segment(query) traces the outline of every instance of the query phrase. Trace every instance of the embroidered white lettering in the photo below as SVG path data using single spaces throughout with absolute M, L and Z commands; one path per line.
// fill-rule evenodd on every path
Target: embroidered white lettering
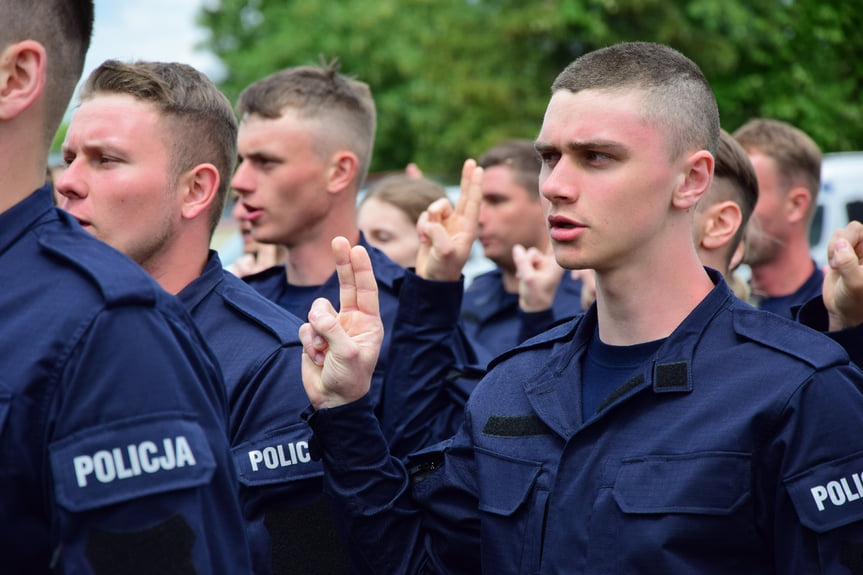
M 295 442 L 265 447 L 259 450 L 249 450 L 248 455 L 252 471 L 257 472 L 261 468 L 260 464 L 267 468 L 272 470 L 302 463 L 307 463 L 311 461 L 311 457 L 309 453 L 309 447 L 306 441 Z
M 162 439 L 163 453 L 161 454 L 156 443 L 148 441 L 107 450 L 100 450 L 92 455 L 81 455 L 73 457 L 73 465 L 78 486 L 82 488 L 88 486 L 88 476 L 93 475 L 100 483 L 107 483 L 162 471 L 168 471 L 180 467 L 197 465 L 193 450 L 184 436 L 178 436 L 174 438 L 166 438 Z

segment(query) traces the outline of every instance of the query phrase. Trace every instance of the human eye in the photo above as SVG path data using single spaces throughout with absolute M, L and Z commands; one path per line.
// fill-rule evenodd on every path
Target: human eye
M 558 152 L 554 151 L 540 151 L 539 154 L 541 160 L 544 165 L 550 168 L 552 168 L 556 165 L 562 155 Z

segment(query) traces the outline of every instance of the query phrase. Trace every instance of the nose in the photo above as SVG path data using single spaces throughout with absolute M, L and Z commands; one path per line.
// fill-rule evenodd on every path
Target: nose
M 62 172 L 54 183 L 55 190 L 68 201 L 78 199 L 83 199 L 87 197 L 88 193 L 88 189 L 85 181 L 78 172 L 77 165 L 73 160 Z
M 231 188 L 240 196 L 239 200 L 242 200 L 242 196 L 250 194 L 254 190 L 252 170 L 247 166 L 247 162 L 241 161 L 237 167 L 231 181 Z M 234 217 L 238 217 L 235 213 Z M 237 201 L 239 205 L 241 202 Z
M 565 158 L 561 158 L 553 168 L 543 165 L 539 178 L 540 193 L 542 197 L 550 203 L 554 203 L 562 201 L 571 201 L 575 199 L 577 195 L 575 191 L 574 180 L 574 176 L 568 168 Z

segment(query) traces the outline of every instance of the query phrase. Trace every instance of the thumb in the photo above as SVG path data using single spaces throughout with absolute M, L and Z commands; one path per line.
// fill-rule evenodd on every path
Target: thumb
M 839 275 L 846 276 L 857 269 L 860 263 L 855 252 L 846 239 L 838 239 L 833 247 L 833 252 L 829 262 L 831 268 L 839 272 Z

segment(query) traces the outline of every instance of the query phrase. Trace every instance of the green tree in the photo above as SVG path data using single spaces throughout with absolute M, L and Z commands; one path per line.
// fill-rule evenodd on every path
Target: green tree
M 202 10 L 199 22 L 211 32 L 205 46 L 223 60 L 228 73 L 220 85 L 234 101 L 244 86 L 280 68 L 338 58 L 343 71 L 371 84 L 380 117 L 372 170 L 397 170 L 414 160 L 428 173 L 446 181 L 456 174 L 462 161 L 505 138 L 536 136 L 554 77 L 570 60 L 587 51 L 622 40 L 656 41 L 674 46 L 699 63 L 716 91 L 725 128 L 733 130 L 752 116 L 769 116 L 789 121 L 809 132 L 825 151 L 863 149 L 863 108 L 859 95 L 863 89 L 863 22 L 861 0 L 830 4 L 817 0 L 329 0 L 226 0 Z

